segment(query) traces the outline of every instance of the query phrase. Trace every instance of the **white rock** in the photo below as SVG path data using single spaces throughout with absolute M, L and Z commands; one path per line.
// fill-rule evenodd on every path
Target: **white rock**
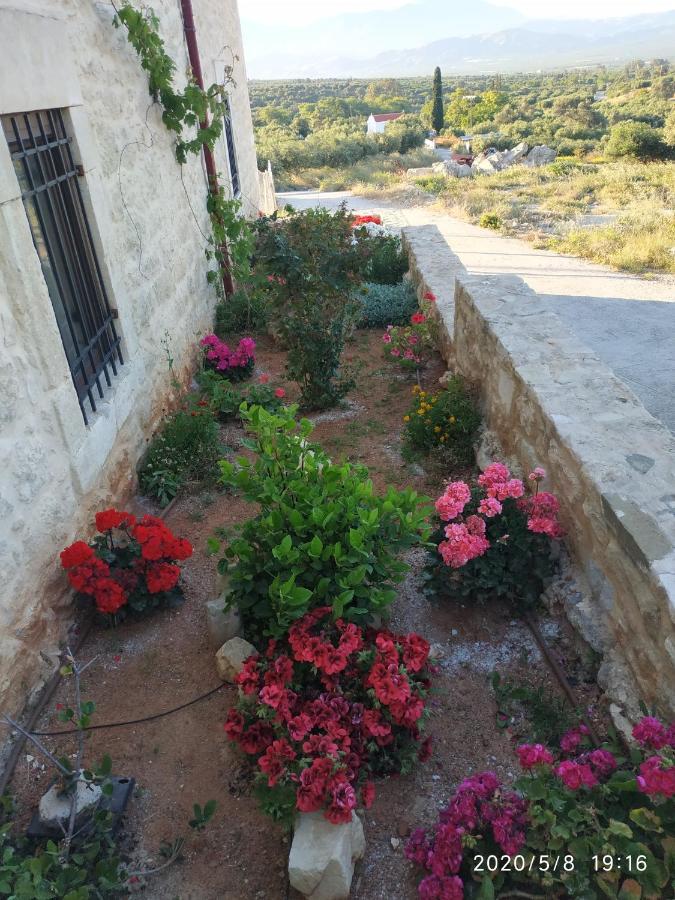
M 432 168 L 434 172 L 454 177 L 464 177 L 472 175 L 472 167 L 466 164 L 460 163 L 455 160 L 450 159 L 448 160 L 444 160 L 434 164 Z
M 435 169 L 432 165 L 432 167 L 423 167 L 411 168 L 407 169 L 406 174 L 407 177 L 415 178 L 416 177 L 426 177 L 431 176 L 435 173 Z
M 219 675 L 223 681 L 234 683 L 238 674 L 242 671 L 245 660 L 252 655 L 256 653 L 255 647 L 247 641 L 240 637 L 234 637 L 223 644 L 216 654 L 216 663 Z
M 237 607 L 232 607 L 225 611 L 225 597 L 221 596 L 217 599 L 209 601 L 205 604 L 207 627 L 211 641 L 214 646 L 220 647 L 229 640 L 241 634 L 241 619 Z
M 365 849 L 365 840 L 361 820 L 352 812 L 352 822 L 335 826 L 327 821 L 322 812 L 300 813 L 296 819 L 295 830 L 288 863 L 290 885 L 311 900 L 345 900 L 349 897 L 355 861 L 363 856 Z
M 60 780 L 50 788 L 41 798 L 39 804 L 39 817 L 41 822 L 45 827 L 58 829 L 68 827 L 71 813 L 72 794 L 62 793 L 62 786 Z M 98 785 L 89 783 L 82 778 L 78 778 L 75 788 L 76 827 L 80 827 L 83 822 L 96 808 L 102 796 L 102 788 Z
M 537 145 L 532 148 L 524 161 L 524 165 L 534 167 L 545 165 L 554 161 L 557 155 L 556 151 L 545 145 Z

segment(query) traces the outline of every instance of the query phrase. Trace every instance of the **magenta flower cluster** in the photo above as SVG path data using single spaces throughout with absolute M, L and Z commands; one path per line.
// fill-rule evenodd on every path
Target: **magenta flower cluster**
M 464 893 L 463 881 L 459 874 L 464 858 L 464 837 L 473 833 L 491 832 L 494 840 L 504 853 L 511 855 L 518 853 L 525 844 L 528 821 L 526 801 L 516 793 L 505 788 L 494 773 L 487 771 L 474 776 L 462 782 L 449 804 L 440 814 L 434 833 L 430 835 L 423 829 L 415 829 L 406 845 L 406 856 L 429 873 L 419 884 L 418 889 L 420 900 L 462 900 Z
M 255 342 L 251 337 L 242 338 L 235 349 L 231 349 L 228 344 L 223 341 L 214 334 L 208 334 L 200 342 L 200 346 L 204 349 L 206 359 L 211 368 L 219 372 L 225 372 L 229 370 L 245 368 L 254 360 Z
M 487 521 L 502 514 L 504 502 L 510 499 L 516 501 L 518 507 L 527 517 L 527 527 L 530 532 L 545 534 L 552 538 L 560 538 L 563 532 L 558 520 L 559 505 L 556 497 L 551 493 L 539 491 L 539 483 L 545 476 L 544 470 L 538 467 L 528 477 L 536 486 L 536 493 L 526 498 L 523 480 L 512 478 L 506 466 L 500 463 L 493 463 L 478 477 L 478 485 L 483 495 L 478 501 L 476 514 L 464 516 L 465 507 L 472 501 L 472 493 L 468 484 L 462 481 L 448 483 L 443 493 L 437 500 L 435 506 L 441 521 L 448 523 L 445 528 L 445 540 L 440 543 L 438 549 L 445 565 L 455 569 L 463 566 L 471 560 L 484 555 L 490 550 L 491 544 L 486 535 Z
M 672 752 L 675 748 L 675 724 L 666 727 L 660 720 L 652 716 L 646 716 L 634 728 L 632 733 L 633 737 L 645 751 L 654 751 L 654 755 L 646 759 L 640 766 L 637 782 L 640 790 L 647 795 L 657 795 L 667 798 L 675 797 L 675 756 Z

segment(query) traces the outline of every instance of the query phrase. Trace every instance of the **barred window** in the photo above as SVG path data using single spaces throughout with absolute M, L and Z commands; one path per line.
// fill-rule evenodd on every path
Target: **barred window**
M 22 193 L 22 197 L 35 246 L 46 282 L 85 424 L 117 374 L 123 359 L 115 323 L 116 313 L 110 308 L 97 258 L 78 180 L 82 172 L 74 163 L 69 138 L 60 109 L 2 115 L 2 124 Z
M 240 178 L 234 136 L 232 120 L 231 105 L 228 97 L 225 101 L 224 124 L 224 136 L 226 145 L 229 169 L 233 196 L 238 197 L 241 192 Z

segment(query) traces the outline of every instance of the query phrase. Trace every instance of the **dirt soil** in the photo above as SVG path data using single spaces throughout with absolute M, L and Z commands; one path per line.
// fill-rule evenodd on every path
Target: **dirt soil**
M 156 900 L 281 900 L 300 896 L 289 890 L 286 869 L 290 838 L 258 811 L 243 759 L 227 744 L 222 725 L 235 698 L 235 689 L 227 684 L 215 695 L 174 715 L 146 724 L 88 733 L 87 760 L 111 754 L 115 774 L 135 777 L 137 785 L 120 834 L 121 847 L 137 869 L 161 866 L 160 845 L 187 836 L 184 859 L 137 885 L 146 897 Z M 381 781 L 373 807 L 363 815 L 367 844 L 366 858 L 356 868 L 351 895 L 358 900 L 415 900 L 417 877 L 402 853 L 405 836 L 417 825 L 431 824 L 459 781 L 478 770 L 491 769 L 509 781 L 517 771 L 511 733 L 497 727 L 495 698 L 488 679 L 493 669 L 553 687 L 548 671 L 528 630 L 499 605 L 473 608 L 456 603 L 431 604 L 421 592 L 420 572 L 425 554 L 415 550 L 410 556 L 411 569 L 393 609 L 393 629 L 418 631 L 434 645 L 438 668 L 430 725 L 435 740 L 432 759 L 409 776 Z M 216 596 L 216 558 L 207 554 L 206 540 L 217 529 L 240 522 L 252 513 L 246 501 L 212 487 L 181 498 L 166 517 L 173 531 L 192 540 L 195 554 L 184 565 L 185 605 L 112 630 L 92 629 L 78 655 L 81 662 L 95 659 L 83 677 L 83 697 L 96 701 L 95 723 L 135 719 L 173 707 L 219 685 L 203 604 Z M 344 408 L 315 416 L 315 437 L 336 458 L 346 457 L 367 463 L 376 485 L 412 486 L 433 498 L 455 471 L 424 471 L 425 460 L 409 465 L 400 454 L 400 427 L 411 400 L 412 379 L 400 375 L 383 359 L 379 332 L 357 332 L 347 351 L 348 360 L 360 369 L 357 386 Z M 28 744 L 20 758 L 10 788 L 22 810 L 32 809 L 53 776 Z M 266 373 L 293 398 L 294 386 L 283 382 L 284 355 L 264 340 L 258 349 L 256 376 Z M 545 617 L 542 626 L 558 658 L 565 663 L 576 660 L 572 639 L 562 623 Z M 219 806 L 206 832 L 195 834 L 187 825 L 194 804 L 214 798 Z M 56 719 L 56 704 L 70 704 L 69 681 L 64 682 L 36 726 L 40 730 L 64 728 Z M 72 737 L 49 737 L 44 743 L 59 755 L 75 753 Z M 424 373 L 422 385 L 433 389 L 444 368 L 439 357 Z M 243 433 L 239 427 L 223 427 L 223 442 L 235 454 Z M 597 689 L 588 686 L 582 697 L 585 704 L 595 702 Z M 148 502 L 138 499 L 139 511 L 148 511 Z

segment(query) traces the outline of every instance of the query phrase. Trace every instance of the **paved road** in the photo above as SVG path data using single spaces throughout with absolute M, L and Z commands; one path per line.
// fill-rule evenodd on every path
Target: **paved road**
M 290 203 L 298 208 L 320 205 L 335 208 L 344 201 L 356 212 L 379 212 L 385 224 L 393 229 L 409 226 L 435 224 L 470 274 L 507 274 L 519 276 L 535 291 L 548 300 L 554 310 L 567 324 L 636 394 L 649 411 L 675 433 L 675 279 L 668 277 L 646 279 L 622 273 L 572 257 L 535 249 L 527 242 L 505 237 L 446 215 L 431 207 L 403 208 L 342 192 L 296 192 L 278 195 L 280 203 Z

